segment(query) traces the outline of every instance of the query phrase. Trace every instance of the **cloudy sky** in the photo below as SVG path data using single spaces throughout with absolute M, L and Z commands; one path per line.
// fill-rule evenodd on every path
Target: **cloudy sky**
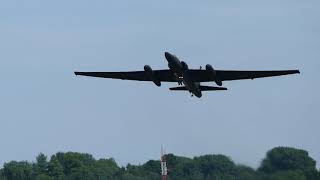
M 156 1 L 144 0 L 130 1 L 121 0 L 107 1 L 101 0 L 91 1 L 87 0 L 51 1 L 33 0 L 27 1 L 5 0 L 0 2 L 0 144 L 0 165 L 11 160 L 27 160 L 34 161 L 36 155 L 41 152 L 50 155 L 59 151 L 87 152 L 98 158 L 114 157 L 121 166 L 127 163 L 139 164 L 151 159 L 159 159 L 161 144 L 168 153 L 190 157 L 206 154 L 216 153 L 228 155 L 237 163 L 257 167 L 267 151 L 276 146 L 288 146 L 306 149 L 314 159 L 320 162 L 319 126 L 320 88 L 319 82 L 320 54 L 320 1 L 314 0 L 222 1 L 188 1 L 170 0 Z M 115 71 L 142 70 L 146 63 L 154 69 L 167 68 L 164 51 L 169 51 L 188 63 L 189 67 L 197 68 L 210 64 L 216 69 L 263 70 L 300 69 L 301 75 L 230 82 L 223 83 L 229 91 L 204 93 L 202 99 L 192 98 L 185 92 L 169 92 L 168 88 L 177 85 L 165 83 L 159 88 L 149 82 L 136 82 L 80 77 L 74 76 L 73 71 Z

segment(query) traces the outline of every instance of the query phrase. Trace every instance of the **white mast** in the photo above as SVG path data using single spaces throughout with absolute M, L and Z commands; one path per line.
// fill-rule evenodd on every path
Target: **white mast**
M 166 155 L 164 151 L 162 145 L 161 147 L 161 160 L 160 158 L 161 162 L 160 160 L 161 164 L 161 172 L 162 180 L 166 180 L 167 178 L 167 174 L 168 172 L 166 162 Z

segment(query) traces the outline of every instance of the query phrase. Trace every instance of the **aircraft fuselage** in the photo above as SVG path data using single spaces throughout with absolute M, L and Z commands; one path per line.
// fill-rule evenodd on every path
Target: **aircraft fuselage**
M 200 83 L 198 82 L 194 82 L 189 74 L 187 65 L 185 62 L 181 61 L 175 56 L 167 52 L 165 52 L 165 58 L 166 58 L 168 62 L 168 66 L 175 76 L 176 76 L 178 83 L 179 81 L 185 85 L 185 86 L 189 91 L 191 93 L 197 97 L 199 97 L 199 99 L 202 95 L 202 93 L 199 87 L 200 85 Z
M 169 68 L 175 75 L 178 78 L 183 76 L 183 68 L 181 63 L 179 59 L 175 56 L 167 52 L 165 52 L 165 58 L 166 58 L 168 62 L 168 66 Z

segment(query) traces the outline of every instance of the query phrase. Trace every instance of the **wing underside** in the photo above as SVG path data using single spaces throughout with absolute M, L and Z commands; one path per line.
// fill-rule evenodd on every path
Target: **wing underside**
M 190 72 L 191 76 L 195 82 L 206 82 L 218 80 L 223 81 L 239 80 L 248 79 L 252 79 L 268 77 L 278 76 L 294 74 L 300 73 L 299 70 L 292 70 L 272 71 L 244 71 L 224 70 L 215 70 L 216 74 L 217 75 L 213 76 L 205 70 L 191 70 Z
M 107 78 L 118 79 L 127 80 L 146 81 L 152 81 L 152 77 L 148 76 L 146 72 L 144 71 L 132 71 L 128 72 L 75 72 L 75 75 L 87 76 L 94 77 Z M 155 77 L 161 81 L 168 82 L 176 82 L 176 79 L 172 72 L 169 70 L 155 70 L 157 71 L 153 71 Z
M 300 73 L 299 70 L 294 70 L 272 71 L 244 71 L 222 70 L 216 70 L 216 75 L 214 76 L 205 70 L 198 70 L 192 69 L 188 71 L 190 76 L 194 82 L 206 82 L 219 80 L 222 81 L 240 80 L 245 79 L 252 79 L 268 77 L 287 75 Z M 148 74 L 144 71 L 132 71 L 130 72 L 75 72 L 76 75 L 95 77 L 106 78 L 120 79 L 125 80 L 148 81 L 152 81 L 152 77 L 148 76 Z M 171 70 L 155 70 L 153 76 L 158 80 L 164 82 L 177 82 L 178 80 L 174 75 Z

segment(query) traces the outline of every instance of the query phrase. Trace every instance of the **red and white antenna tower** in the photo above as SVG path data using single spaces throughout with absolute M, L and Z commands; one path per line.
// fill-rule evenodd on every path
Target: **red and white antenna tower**
M 167 168 L 166 159 L 166 155 L 163 149 L 163 147 L 161 147 L 161 160 L 160 158 L 161 162 L 160 160 L 161 166 L 161 172 L 162 180 L 166 180 L 167 178 L 168 171 Z

